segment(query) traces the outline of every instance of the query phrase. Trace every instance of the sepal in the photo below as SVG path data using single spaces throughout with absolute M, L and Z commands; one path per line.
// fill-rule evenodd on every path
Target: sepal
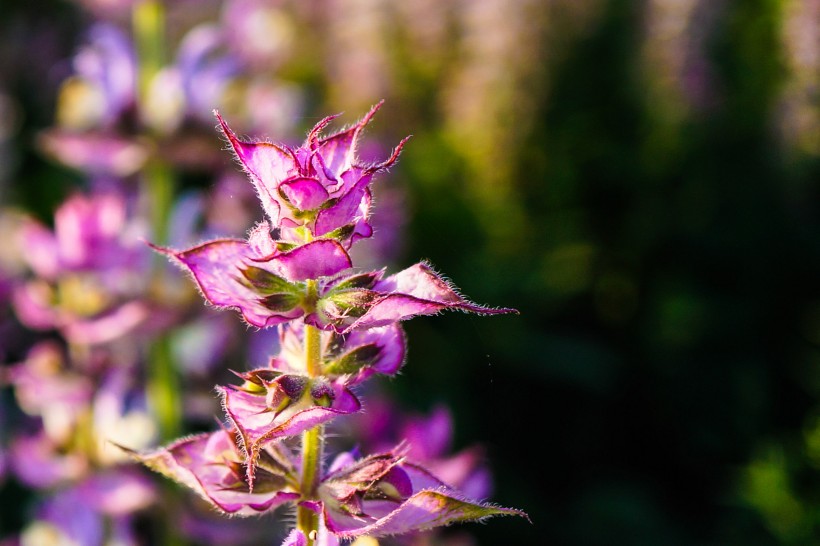
M 316 306 L 316 311 L 304 317 L 307 323 L 323 329 L 332 329 L 341 333 L 384 326 L 422 315 L 436 314 L 445 310 L 457 310 L 484 315 L 517 313 L 516 309 L 488 307 L 471 302 L 459 294 L 456 288 L 433 270 L 427 263 L 422 262 L 386 278 L 381 278 L 381 272 L 374 272 L 369 275 L 358 274 L 347 277 L 336 277 L 326 283 Z M 373 284 L 366 285 L 371 279 Z
M 245 456 L 247 481 L 252 491 L 254 485 L 256 464 L 264 447 L 279 439 L 299 434 L 304 431 L 329 421 L 338 415 L 358 412 L 361 408 L 360 402 L 342 381 L 330 382 L 323 378 L 314 378 L 293 374 L 284 374 L 268 369 L 239 374 L 247 383 L 241 386 L 217 387 L 225 412 L 237 431 L 239 444 Z
M 323 518 L 328 529 L 339 538 L 348 539 L 360 536 L 384 536 L 426 530 L 458 522 L 482 520 L 492 516 L 507 515 L 528 516 L 520 510 L 499 507 L 466 498 L 461 493 L 442 482 L 419 465 L 404 461 L 403 449 L 399 448 L 390 452 L 370 456 L 338 469 L 325 477 L 319 487 L 319 496 L 322 502 Z
M 226 429 L 180 439 L 163 448 L 145 453 L 139 453 L 120 446 L 137 460 L 149 468 L 191 489 L 221 512 L 232 515 L 247 516 L 269 511 L 285 503 L 298 499 L 298 472 L 291 453 L 281 444 L 269 445 L 257 456 L 258 464 L 256 475 L 257 487 L 252 491 L 246 480 L 242 452 L 236 444 L 235 433 Z

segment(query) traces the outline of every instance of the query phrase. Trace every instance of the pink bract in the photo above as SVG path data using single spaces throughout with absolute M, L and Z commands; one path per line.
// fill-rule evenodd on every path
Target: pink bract
M 356 159 L 355 150 L 362 132 L 382 104 L 378 102 L 365 117 L 351 127 L 327 137 L 320 137 L 320 133 L 336 116 L 326 117 L 312 129 L 303 145 L 297 148 L 286 145 L 259 141 L 241 141 L 231 130 L 222 117 L 216 114 L 222 129 L 243 168 L 253 182 L 263 207 L 271 222 L 282 229 L 282 238 L 289 240 L 299 240 L 291 233 L 294 228 L 305 226 L 316 237 L 334 235 L 346 241 L 347 248 L 357 239 L 369 237 L 373 232 L 368 220 L 371 196 L 369 188 L 373 175 L 388 168 L 395 163 L 406 140 L 402 140 L 386 161 L 369 165 L 362 164 Z

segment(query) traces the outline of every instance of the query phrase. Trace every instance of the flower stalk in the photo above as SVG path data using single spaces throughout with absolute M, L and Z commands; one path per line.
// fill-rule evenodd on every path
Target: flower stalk
M 320 470 L 320 465 L 323 452 L 323 428 L 320 424 L 302 433 L 302 465 L 301 488 L 303 499 L 312 500 L 316 497 L 316 491 Z M 321 375 L 322 350 L 321 341 L 321 331 L 313 326 L 305 325 L 304 332 L 305 371 L 309 377 L 314 378 Z M 314 542 L 313 537 L 318 531 L 318 515 L 306 507 L 299 506 L 297 510 L 297 528 L 302 531 L 307 539 L 308 546 L 313 546 Z M 315 280 L 309 280 L 307 284 L 308 302 L 316 302 L 317 284 Z
M 148 94 L 152 80 L 162 67 L 165 61 L 165 8 L 160 0 L 140 0 L 134 6 L 132 14 L 132 26 L 138 55 L 139 89 L 140 100 L 144 102 Z
M 358 137 L 381 105 L 376 105 L 359 123 L 326 138 L 320 133 L 336 116 L 320 120 L 301 147 L 239 140 L 217 113 L 219 125 L 256 189 L 267 217 L 249 232 L 247 240 L 217 239 L 183 251 L 154 247 L 190 271 L 206 299 L 215 306 L 238 310 L 247 323 L 258 328 L 280 327 L 280 352 L 263 367 L 239 374 L 242 385 L 217 386 L 229 423 L 223 430 L 180 440 L 157 452 L 136 456 L 146 465 L 189 486 L 226 514 L 249 515 L 268 511 L 287 503 L 296 503 L 296 527 L 282 546 L 327 546 L 343 540 L 418 532 L 460 521 L 474 521 L 497 515 L 527 516 L 523 512 L 473 500 L 409 458 L 407 445 L 361 458 L 357 451 L 339 454 L 326 471 L 323 467 L 325 445 L 324 429 L 333 418 L 359 412 L 363 405 L 351 389 L 376 374 L 394 376 L 404 364 L 406 347 L 401 321 L 450 309 L 489 315 L 517 312 L 513 309 L 485 307 L 471 302 L 424 261 L 388 277 L 381 271 L 356 271 L 349 250 L 357 240 L 372 236 L 370 180 L 396 162 L 405 138 L 383 162 L 363 165 L 354 154 Z M 293 453 L 284 439 L 301 435 L 301 453 Z
M 165 62 L 165 8 L 160 0 L 141 0 L 134 5 L 132 16 L 132 26 L 137 50 L 139 99 L 141 106 L 147 105 L 152 81 Z M 150 365 L 147 392 L 159 424 L 161 437 L 168 441 L 180 434 L 181 411 L 178 403 L 179 382 L 172 357 L 169 339 L 164 334 L 156 340 L 150 349 Z M 146 165 L 143 171 L 143 181 L 150 209 L 151 230 L 155 241 L 164 242 L 168 240 L 168 226 L 174 195 L 174 178 L 170 166 L 161 159 L 154 156 Z M 165 265 L 158 261 L 153 266 L 153 280 L 155 286 L 162 287 L 164 283 Z

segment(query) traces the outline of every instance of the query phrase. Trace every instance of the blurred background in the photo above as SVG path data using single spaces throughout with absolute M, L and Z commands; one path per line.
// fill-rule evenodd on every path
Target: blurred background
M 163 3 L 122 0 L 3 0 L 0 24 L 0 200 L 9 229 L 29 215 L 51 227 L 54 212 L 75 190 L 123 184 L 135 193 L 151 180 L 173 180 L 165 197 L 154 189 L 147 214 L 177 211 L 183 199 L 199 200 L 208 229 L 186 237 L 173 221 L 152 218 L 154 233 L 180 247 L 204 240 L 203 232 L 236 237 L 262 216 L 251 192 L 242 218 L 243 178 L 214 128 L 214 107 L 242 134 L 295 143 L 324 115 L 343 112 L 339 123 L 353 123 L 382 98 L 386 102 L 368 129 L 363 156 L 382 157 L 405 135 L 413 134 L 397 165 L 376 184 L 377 236 L 359 258 L 397 270 L 425 258 L 476 302 L 520 309 L 520 315 L 485 317 L 449 314 L 407 322 L 409 357 L 401 375 L 378 386 L 407 411 L 423 414 L 442 403 L 452 409 L 454 450 L 480 443 L 493 474 L 492 502 L 525 510 L 532 519 L 499 518 L 445 532 L 451 544 L 682 545 L 817 544 L 820 540 L 820 56 L 820 0 L 301 0 L 167 0 Z M 0 536 L 12 543 L 28 526 L 44 493 L 7 469 L 0 493 Z M 23 324 L 6 295 L 0 333 L 0 359 L 11 370 L 45 334 Z M 0 439 L 9 469 L 23 411 L 12 384 L 3 390 Z M 25 260 L 3 241 L 6 278 L 20 277 Z M 190 403 L 182 432 L 210 426 L 205 409 Z M 238 212 L 230 218 L 216 192 L 225 191 Z M 208 395 L 210 376 L 193 370 Z

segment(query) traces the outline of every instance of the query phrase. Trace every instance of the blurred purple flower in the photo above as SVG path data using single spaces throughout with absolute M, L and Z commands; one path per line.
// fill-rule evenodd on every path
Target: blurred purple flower
M 85 375 L 67 368 L 62 350 L 55 342 L 44 341 L 33 347 L 23 362 L 9 367 L 6 374 L 8 382 L 13 386 L 18 405 L 23 411 L 29 415 L 41 418 L 45 432 L 52 441 L 61 443 L 70 441 L 78 422 L 82 418 L 90 403 L 94 392 L 94 385 L 91 379 Z
M 52 536 L 57 535 L 60 544 L 80 544 L 84 546 L 102 546 L 114 543 L 125 546 L 137 546 L 138 542 L 132 526 L 132 515 L 150 504 L 155 499 L 155 492 L 151 483 L 144 476 L 131 472 L 120 470 L 95 475 L 72 487 L 58 492 L 46 500 L 40 508 L 36 522 L 29 529 L 29 540 L 36 540 L 34 533 L 45 524 Z
M 351 434 L 367 452 L 381 452 L 400 441 L 406 442 L 406 457 L 408 461 L 422 465 L 443 481 L 458 489 L 471 498 L 484 499 L 492 493 L 492 475 L 486 463 L 483 448 L 478 443 L 452 454 L 452 444 L 454 433 L 453 419 L 450 410 L 442 404 L 436 405 L 428 415 L 401 413 L 393 401 L 379 395 L 374 395 L 368 398 L 368 411 L 361 412 L 352 417 L 352 427 Z
M 124 198 L 118 194 L 108 193 L 88 196 L 73 195 L 56 212 L 53 232 L 33 219 L 21 230 L 21 253 L 37 277 L 17 287 L 14 296 L 14 305 L 21 322 L 34 329 L 58 329 L 69 341 L 86 344 L 102 343 L 124 335 L 146 321 L 150 314 L 149 306 L 143 299 L 147 286 L 150 255 L 139 240 L 145 230 L 140 224 L 128 218 Z
M 277 66 L 290 55 L 295 42 L 297 30 L 287 11 L 268 0 L 226 0 L 223 5 L 222 18 L 222 26 L 225 30 L 230 46 L 241 58 L 252 66 L 267 70 Z

